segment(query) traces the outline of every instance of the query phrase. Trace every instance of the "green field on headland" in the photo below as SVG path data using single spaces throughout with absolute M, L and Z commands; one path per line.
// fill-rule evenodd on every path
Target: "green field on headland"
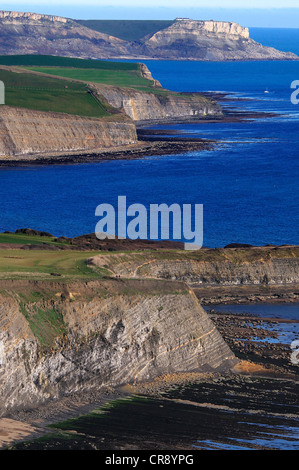
M 42 66 L 71 67 L 78 68 L 99 69 L 119 71 L 137 71 L 140 67 L 138 63 L 105 61 L 101 60 L 85 59 L 46 55 L 39 55 L 29 54 L 27 55 L 0 55 L 0 65 L 11 66 Z
M 208 276 L 208 263 L 212 266 L 217 265 L 215 276 L 220 276 L 232 278 L 233 271 L 243 268 L 246 272 L 243 276 L 254 276 L 255 270 L 247 273 L 248 266 L 255 266 L 264 265 L 264 270 L 270 264 L 277 263 L 296 264 L 299 254 L 299 246 L 232 247 L 213 249 L 203 248 L 199 250 L 192 251 L 181 249 L 171 244 L 162 248 L 155 244 L 141 247 L 138 240 L 127 240 L 125 245 L 122 240 L 111 240 L 108 245 L 106 241 L 98 240 L 94 234 L 84 235 L 74 238 L 56 237 L 46 232 L 40 232 L 28 229 L 22 229 L 12 233 L 0 233 L 0 278 L 5 279 L 15 278 L 20 279 L 45 278 L 84 279 L 107 276 L 114 278 L 120 275 L 123 279 L 136 276 L 142 278 L 160 277 L 155 271 L 151 271 L 152 267 L 159 265 L 163 268 L 161 276 L 167 279 L 171 279 L 171 266 L 174 266 L 173 274 L 181 274 L 184 278 L 202 275 L 201 271 L 192 272 L 201 263 L 205 263 L 205 276 Z M 98 259 L 90 260 L 98 255 L 102 255 Z M 266 277 L 261 283 L 267 285 Z
M 66 251 L 38 250 L 26 250 L 22 249 L 4 250 L 0 250 L 0 279 L 53 279 L 74 279 L 78 278 L 83 279 L 101 278 L 106 273 L 105 269 L 91 269 L 86 262 L 88 257 L 97 255 L 99 252 L 90 252 Z
M 23 107 L 40 111 L 49 111 L 93 117 L 103 117 L 110 115 L 110 108 L 105 102 L 95 98 L 84 83 L 78 83 L 65 80 L 59 80 L 33 74 L 0 69 L 0 80 L 4 82 L 5 86 L 5 104 L 9 106 Z
M 116 86 L 142 89 L 149 91 L 154 90 L 154 81 L 143 77 L 140 64 L 79 59 L 54 56 L 18 55 L 14 56 L 0 56 L 0 79 L 5 85 L 5 105 L 20 107 L 42 111 L 60 112 L 83 116 L 100 118 L 115 114 L 116 110 L 109 105 L 99 94 L 94 95 L 89 84 L 96 83 Z
M 130 87 L 145 87 L 150 88 L 154 87 L 154 82 L 142 76 L 141 67 L 140 63 L 102 61 L 98 60 L 70 58 L 67 57 L 38 55 L 17 55 L 13 56 L 0 56 L 0 65 L 26 68 L 26 70 L 64 77 L 68 79 L 79 80 L 90 82 L 100 83 L 117 86 Z
M 158 31 L 166 28 L 170 26 L 174 23 L 174 20 L 75 20 L 80 24 L 96 31 L 114 36 L 115 37 L 128 41 L 138 41 L 146 36 L 155 34 Z
M 141 76 L 138 70 L 127 70 L 99 69 L 95 68 L 95 69 L 63 67 L 43 67 L 40 66 L 36 67 L 26 67 L 27 70 L 63 77 L 76 80 L 80 80 L 88 82 L 98 83 L 115 86 L 135 88 L 136 87 L 153 87 L 153 82 L 146 79 Z
M 89 256 L 99 254 L 99 251 L 93 250 L 87 253 L 83 251 L 67 250 L 62 249 L 71 247 L 70 242 L 66 239 L 59 239 L 44 232 L 40 232 L 40 234 L 8 233 L 0 233 L 0 279 L 24 279 L 63 278 L 87 278 L 101 277 L 106 273 L 106 269 L 92 269 L 87 265 L 86 261 Z M 6 249 L 8 245 L 11 249 Z

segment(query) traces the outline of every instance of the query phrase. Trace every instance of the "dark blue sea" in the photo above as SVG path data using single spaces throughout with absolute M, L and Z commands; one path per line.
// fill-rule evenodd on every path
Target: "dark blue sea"
M 194 152 L 172 156 L 153 156 L 133 161 L 108 161 L 92 164 L 5 169 L 0 169 L 0 200 L 1 204 L 0 231 L 29 227 L 50 232 L 56 235 L 74 236 L 95 231 L 95 210 L 98 204 L 109 203 L 116 207 L 118 195 L 127 195 L 127 204 L 140 203 L 148 207 L 152 203 L 203 204 L 204 219 L 203 244 L 210 247 L 219 247 L 234 242 L 262 245 L 269 243 L 278 244 L 297 244 L 299 221 L 299 105 L 293 105 L 290 100 L 291 92 L 290 85 L 293 80 L 299 80 L 299 62 L 237 62 L 215 63 L 164 61 L 146 61 L 153 75 L 168 89 L 179 91 L 213 91 L 230 92 L 232 100 L 223 105 L 240 110 L 261 111 L 277 113 L 276 117 L 259 119 L 241 123 L 200 123 L 166 126 L 172 131 L 183 132 L 192 137 L 215 139 L 220 143 L 212 151 Z M 273 41 L 278 48 L 281 39 L 281 48 L 297 51 L 298 30 L 288 30 L 280 35 L 280 30 L 263 30 L 257 28 L 252 31 L 252 36 L 271 44 L 271 32 Z

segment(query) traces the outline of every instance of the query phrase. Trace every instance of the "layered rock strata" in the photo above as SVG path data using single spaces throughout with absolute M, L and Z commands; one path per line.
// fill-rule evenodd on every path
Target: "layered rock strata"
M 45 112 L 6 106 L 0 106 L 0 156 L 18 156 L 54 153 L 89 151 L 99 151 L 104 149 L 133 144 L 137 142 L 136 127 L 130 119 L 120 121 L 104 119 L 83 117 L 61 113 Z
M 112 36 L 92 30 L 81 25 L 70 19 L 51 15 L 46 15 L 27 12 L 14 12 L 0 11 L 0 54 L 34 54 L 57 55 L 69 57 L 90 58 L 110 58 L 111 55 L 125 55 L 127 50 L 126 42 Z
M 223 116 L 222 108 L 213 100 L 196 93 L 184 94 L 175 93 L 164 91 L 164 92 L 147 92 L 124 88 L 100 85 L 96 85 L 97 90 L 107 101 L 112 106 L 122 111 L 137 123 L 141 123 L 149 121 L 166 122 L 164 121 L 190 120 L 212 116 Z
M 158 254 L 154 253 L 132 253 L 128 256 L 123 254 L 110 254 L 104 257 L 100 255 L 93 258 L 89 262 L 102 267 L 104 263 L 114 274 L 129 277 L 164 279 L 184 281 L 191 285 L 202 286 L 236 286 L 255 285 L 259 286 L 276 285 L 285 285 L 299 283 L 299 250 L 297 246 L 288 247 L 256 247 L 244 249 L 231 248 L 223 249 L 203 249 L 189 253 L 183 252 Z
M 266 47 L 250 38 L 248 28 L 245 28 L 234 22 L 210 21 L 199 21 L 188 19 L 183 19 L 176 21 L 167 28 L 163 29 L 135 44 L 131 46 L 132 50 L 137 54 L 140 47 L 143 52 L 144 56 L 155 58 L 179 60 L 184 59 L 215 61 L 240 60 L 293 60 L 298 58 L 294 53 L 288 52 L 282 52 L 270 47 Z
M 0 311 L 0 415 L 4 415 L 13 410 L 28 408 L 80 391 L 87 391 L 102 385 L 116 386 L 122 384 L 150 380 L 159 375 L 192 371 L 206 372 L 227 370 L 238 362 L 191 291 L 182 283 L 130 281 L 116 281 L 110 280 L 68 285 L 23 281 L 7 281 L 1 284 Z

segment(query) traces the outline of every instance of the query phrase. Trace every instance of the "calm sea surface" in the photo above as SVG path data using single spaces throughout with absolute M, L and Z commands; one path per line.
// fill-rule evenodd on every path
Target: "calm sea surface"
M 275 112 L 278 117 L 241 123 L 201 123 L 167 126 L 168 129 L 186 132 L 189 136 L 217 139 L 220 143 L 215 150 L 160 157 L 154 156 L 134 161 L 108 161 L 94 164 L 8 169 L 0 169 L 0 198 L 1 206 L 0 231 L 29 227 L 50 232 L 56 235 L 74 236 L 94 231 L 96 222 L 95 209 L 99 203 L 107 202 L 116 206 L 118 195 L 127 195 L 127 204 L 140 203 L 148 207 L 152 203 L 204 204 L 204 245 L 212 247 L 221 246 L 234 242 L 257 244 L 268 244 L 298 243 L 299 202 L 299 145 L 299 107 L 290 103 L 290 83 L 299 78 L 299 62 L 238 62 L 216 63 L 147 61 L 154 77 L 160 81 L 164 87 L 179 91 L 220 91 L 232 93 L 234 98 L 246 98 L 246 101 L 233 101 L 224 105 L 244 110 Z M 287 30 L 291 49 L 292 43 L 296 44 L 296 30 Z M 254 33 L 261 40 L 261 31 L 258 27 Z M 269 30 L 263 32 L 269 44 Z M 279 43 L 279 37 L 273 33 L 275 41 Z M 285 49 L 285 34 L 282 41 Z

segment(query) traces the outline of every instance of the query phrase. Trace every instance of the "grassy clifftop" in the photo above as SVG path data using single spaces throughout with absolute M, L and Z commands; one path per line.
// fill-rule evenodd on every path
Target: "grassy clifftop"
M 103 117 L 111 114 L 111 108 L 104 101 L 96 100 L 92 95 L 86 85 L 65 80 L 59 80 L 24 72 L 19 72 L 1 69 L 0 72 L 0 80 L 4 82 L 5 86 L 5 105 L 20 107 L 42 111 L 62 112 L 70 114 L 93 117 Z
M 151 35 L 162 29 L 169 27 L 174 23 L 174 20 L 76 20 L 76 22 L 91 29 L 128 41 L 137 41 L 144 37 L 144 36 Z
M 41 55 L 29 54 L 27 55 L 0 55 L 0 64 L 10 66 L 52 66 L 71 67 L 78 68 L 101 69 L 116 71 L 122 70 L 125 71 L 136 71 L 140 68 L 138 63 L 120 62 L 106 61 L 89 59 L 85 59 L 65 57 L 46 55 Z
M 264 270 L 270 266 L 272 271 L 266 275 L 277 277 L 274 270 L 281 270 L 280 275 L 287 278 L 291 276 L 297 279 L 299 251 L 299 246 L 230 247 L 215 249 L 204 248 L 193 251 L 187 251 L 180 248 L 180 244 L 171 243 L 155 242 L 148 244 L 139 240 L 112 240 L 106 245 L 106 241 L 98 240 L 93 234 L 72 238 L 57 238 L 47 233 L 31 231 L 27 229 L 17 233 L 0 233 L 0 279 L 46 279 L 50 280 L 91 279 L 110 277 L 114 278 L 120 275 L 123 279 L 132 277 L 149 278 L 163 278 L 170 279 L 174 276 L 183 279 L 207 277 L 204 282 L 208 283 L 212 272 L 213 276 L 217 274 L 225 279 L 228 275 L 238 277 L 248 272 L 248 279 L 253 276 L 262 277 Z M 258 276 L 258 266 L 261 272 Z
M 154 87 L 154 82 L 143 76 L 140 64 L 67 58 L 55 56 L 20 55 L 14 56 L 0 56 L 0 80 L 4 81 L 6 94 L 5 99 L 5 105 L 21 107 L 43 111 L 52 111 L 91 117 L 103 117 L 115 114 L 118 112 L 98 95 L 93 95 L 90 83 L 101 83 L 107 85 L 144 88 L 148 90 Z
M 117 62 L 68 58 L 55 56 L 18 55 L 14 56 L 0 56 L 0 79 L 4 82 L 6 89 L 6 105 L 27 108 L 42 111 L 62 112 L 75 115 L 100 118 L 105 118 L 123 120 L 127 116 L 136 122 L 152 121 L 161 122 L 178 119 L 205 119 L 209 115 L 214 117 L 222 115 L 222 110 L 215 100 L 198 93 L 187 93 L 171 91 L 162 87 L 159 81 L 154 79 L 145 64 L 139 63 Z

